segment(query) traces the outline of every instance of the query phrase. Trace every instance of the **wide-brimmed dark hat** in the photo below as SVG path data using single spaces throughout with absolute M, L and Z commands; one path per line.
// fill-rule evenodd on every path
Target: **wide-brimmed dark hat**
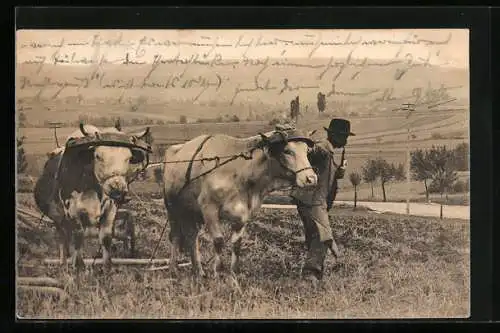
M 351 132 L 350 127 L 350 122 L 347 120 L 340 118 L 335 118 L 331 120 L 331 121 L 328 128 L 324 127 L 325 130 L 333 134 L 342 134 L 350 136 L 355 136 L 355 134 Z

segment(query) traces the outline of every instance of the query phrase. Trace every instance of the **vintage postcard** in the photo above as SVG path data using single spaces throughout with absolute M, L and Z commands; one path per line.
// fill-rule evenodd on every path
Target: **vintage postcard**
M 468 29 L 406 30 L 280 30 L 18 30 L 16 34 L 16 123 L 17 133 L 16 312 L 19 319 L 161 318 L 166 319 L 344 319 L 467 318 L 470 314 L 469 120 L 469 33 Z

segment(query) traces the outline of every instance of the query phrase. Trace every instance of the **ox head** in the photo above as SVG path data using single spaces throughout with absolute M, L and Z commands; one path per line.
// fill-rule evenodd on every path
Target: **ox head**
M 100 132 L 96 127 L 89 125 L 84 126 L 81 122 L 78 134 L 80 138 L 91 138 L 89 145 L 82 145 L 79 156 L 79 160 L 89 166 L 90 166 L 98 183 L 106 195 L 115 200 L 120 201 L 125 197 L 128 192 L 128 185 L 135 172 L 131 172 L 137 169 L 137 165 L 147 163 L 150 146 L 146 145 L 146 149 L 138 145 L 140 143 L 145 143 L 147 138 L 150 134 L 149 127 L 140 133 L 137 133 L 133 135 L 122 132 L 118 121 L 114 127 Z M 112 138 L 119 138 L 119 140 L 115 140 Z
M 309 148 L 313 146 L 314 142 L 310 138 L 293 128 L 285 129 L 278 128 L 277 130 L 268 135 L 260 133 L 263 145 L 266 149 L 268 156 L 275 165 L 272 170 L 278 170 L 278 178 L 288 181 L 299 187 L 304 187 L 315 186 L 317 183 L 317 176 L 310 164 L 308 157 Z

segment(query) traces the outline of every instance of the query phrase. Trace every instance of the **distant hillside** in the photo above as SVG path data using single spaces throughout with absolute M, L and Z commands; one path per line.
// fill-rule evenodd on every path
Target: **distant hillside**
M 107 64 L 98 69 L 86 66 L 46 65 L 38 71 L 40 66 L 36 64 L 17 64 L 17 97 L 23 103 L 38 106 L 25 111 L 28 117 L 41 117 L 33 114 L 51 110 L 62 111 L 66 113 L 101 112 L 105 109 L 119 113 L 128 113 L 137 103 L 145 107 L 134 115 L 139 116 L 144 112 L 161 117 L 178 117 L 180 112 L 194 118 L 202 116 L 211 117 L 227 113 L 245 117 L 252 113 L 263 113 L 279 110 L 287 112 L 291 99 L 298 95 L 302 106 L 317 110 L 316 102 L 318 91 L 326 94 L 327 109 L 361 113 L 375 112 L 401 104 L 409 99 L 396 99 L 400 97 L 410 97 L 418 94 L 430 96 L 443 93 L 438 90 L 440 86 L 451 87 L 446 93 L 457 100 L 446 104 L 451 108 L 468 104 L 469 86 L 468 71 L 460 69 L 430 66 L 409 68 L 407 64 L 377 60 L 377 65 L 352 61 L 356 64 L 342 67 L 343 59 L 333 60 L 328 68 L 329 59 L 300 59 L 292 61 L 271 60 L 265 65 L 261 62 L 217 65 L 181 64 L 160 64 L 153 70 L 152 65 L 115 65 Z M 40 101 L 33 102 L 32 97 L 39 93 Z M 398 73 L 403 75 L 397 80 Z M 332 92 L 333 82 L 336 88 Z

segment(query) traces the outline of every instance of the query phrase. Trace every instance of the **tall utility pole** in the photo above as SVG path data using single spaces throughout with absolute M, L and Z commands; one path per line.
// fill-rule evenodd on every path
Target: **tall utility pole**
M 59 144 L 57 136 L 57 134 L 56 130 L 59 128 L 61 128 L 62 124 L 61 122 L 49 122 L 50 128 L 54 129 L 54 134 L 55 142 L 58 149 L 60 147 Z
M 410 142 L 410 124 L 408 121 L 407 126 L 407 136 L 406 159 L 406 173 L 407 187 L 406 208 L 406 212 L 408 216 L 410 213 L 410 204 L 411 174 L 410 163 L 411 165 Z M 406 119 L 408 119 L 413 111 L 415 111 L 414 104 L 409 103 L 405 103 L 400 110 L 407 111 Z

